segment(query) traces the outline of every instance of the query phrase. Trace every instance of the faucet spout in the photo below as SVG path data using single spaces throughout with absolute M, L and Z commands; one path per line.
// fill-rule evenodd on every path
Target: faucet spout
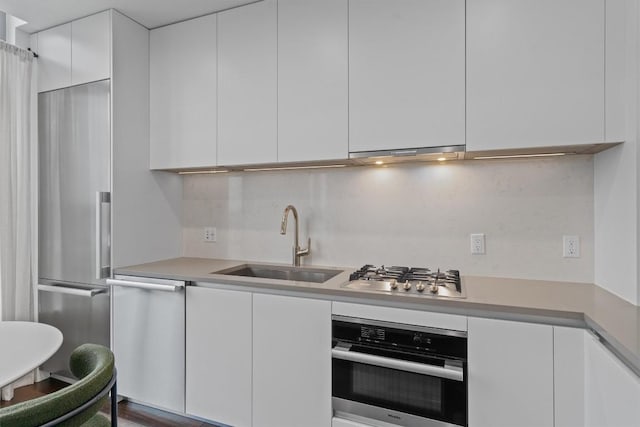
M 295 224 L 294 239 L 293 256 L 293 260 L 292 262 L 294 266 L 300 266 L 300 258 L 309 254 L 310 252 L 310 237 L 308 240 L 308 247 L 304 249 L 300 248 L 299 243 L 299 228 L 298 213 L 296 208 L 292 205 L 288 205 L 285 209 L 282 217 L 280 233 L 282 235 L 286 234 L 287 227 L 287 223 L 289 212 L 293 213 Z

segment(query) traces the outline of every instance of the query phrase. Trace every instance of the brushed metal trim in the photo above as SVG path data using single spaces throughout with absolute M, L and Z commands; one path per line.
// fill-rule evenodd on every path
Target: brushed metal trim
M 361 423 L 365 423 L 374 426 L 385 426 L 393 425 L 405 427 L 460 427 L 460 425 L 448 423 L 441 421 L 374 406 L 340 398 L 332 397 L 332 402 L 334 413 L 336 417 L 350 420 Z
M 103 279 L 110 276 L 110 265 L 103 266 L 102 263 L 103 251 L 105 244 L 103 238 L 104 232 L 102 210 L 102 204 L 110 204 L 111 202 L 110 192 L 98 191 L 96 193 L 96 203 L 95 207 L 96 215 L 96 258 L 96 279 Z
M 360 152 L 349 152 L 349 158 L 384 157 L 389 156 L 394 157 L 417 156 L 425 154 L 446 153 L 450 153 L 465 152 L 465 145 L 453 145 L 451 146 L 427 147 L 410 148 L 387 150 L 359 151 Z
M 184 282 L 181 284 L 169 284 L 147 283 L 138 281 L 134 281 L 117 279 L 107 279 L 107 285 L 114 286 L 127 287 L 134 288 L 157 291 L 175 292 L 181 290 L 185 288 Z
M 57 293 L 64 294 L 81 296 L 90 298 L 96 295 L 106 293 L 109 291 L 105 288 L 98 288 L 82 289 L 74 287 L 69 287 L 62 285 L 51 285 L 39 284 L 37 287 L 38 291 Z
M 348 350 L 336 347 L 331 350 L 332 358 L 386 368 L 446 379 L 462 382 L 464 381 L 464 372 L 461 363 L 452 362 L 447 360 L 444 367 L 414 362 L 411 362 L 399 359 L 377 356 Z

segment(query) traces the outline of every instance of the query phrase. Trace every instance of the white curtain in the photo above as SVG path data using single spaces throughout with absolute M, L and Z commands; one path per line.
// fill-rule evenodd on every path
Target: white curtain
M 35 236 L 37 216 L 35 209 L 37 205 L 36 181 L 37 165 L 37 105 L 35 77 L 35 64 L 31 53 L 4 42 L 0 41 L 0 320 L 34 320 L 34 291 L 33 280 L 36 275 Z

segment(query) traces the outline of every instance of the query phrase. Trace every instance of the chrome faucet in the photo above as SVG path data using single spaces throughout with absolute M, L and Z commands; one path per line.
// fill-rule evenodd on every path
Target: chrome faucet
M 296 209 L 293 205 L 289 205 L 285 208 L 282 220 L 280 234 L 285 236 L 286 232 L 288 215 L 290 211 L 292 212 L 294 217 L 295 223 L 295 228 L 293 254 L 293 258 L 292 262 L 294 266 L 300 266 L 300 258 L 309 254 L 310 252 L 310 237 L 308 240 L 307 248 L 303 249 L 299 247 L 299 235 L 298 214 Z

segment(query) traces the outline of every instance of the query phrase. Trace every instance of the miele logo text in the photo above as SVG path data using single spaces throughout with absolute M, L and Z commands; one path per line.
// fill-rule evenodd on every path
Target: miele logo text
M 394 419 L 399 420 L 401 420 L 401 417 L 393 414 L 388 413 L 387 416 Z

